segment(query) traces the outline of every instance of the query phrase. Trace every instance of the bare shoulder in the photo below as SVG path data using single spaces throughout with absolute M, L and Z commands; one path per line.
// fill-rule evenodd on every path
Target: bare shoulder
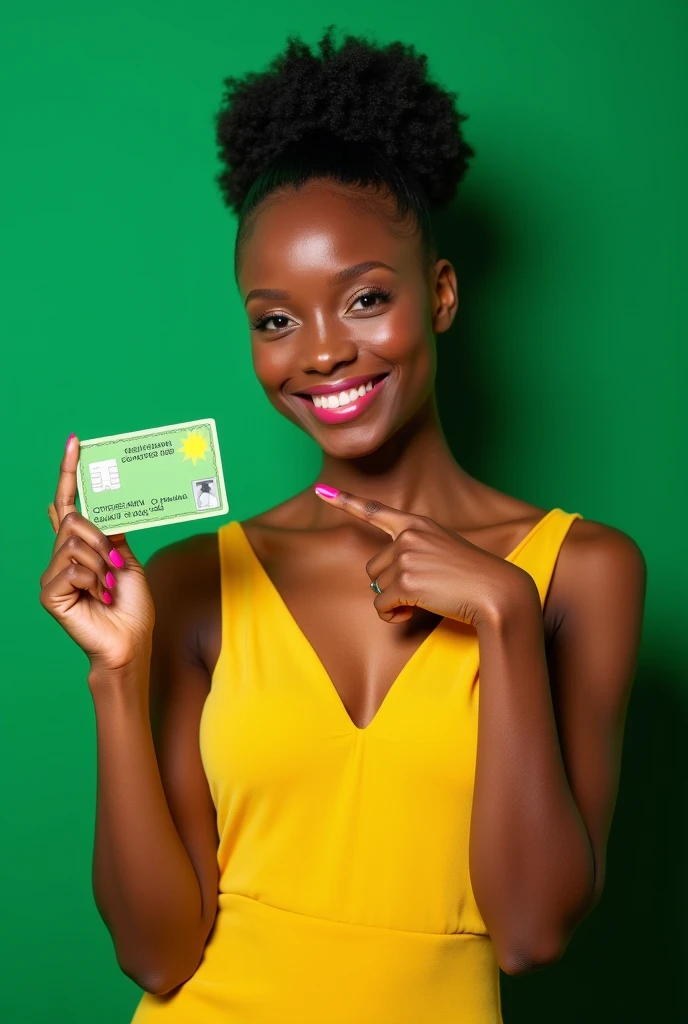
M 573 646 L 595 635 L 597 649 L 604 642 L 605 628 L 609 639 L 614 622 L 618 646 L 623 646 L 624 638 L 632 645 L 640 627 L 644 602 L 647 570 L 643 553 L 634 539 L 621 529 L 598 521 L 584 518 L 573 520 L 560 548 L 543 610 L 548 644 L 556 637 L 558 643 Z M 548 511 L 482 484 L 479 491 L 482 507 L 489 510 L 489 517 L 495 524 L 492 530 L 477 531 L 476 544 L 485 538 L 484 546 L 501 555 L 515 547 Z
M 156 610 L 156 631 L 158 641 L 202 662 L 211 673 L 218 656 L 221 631 L 221 591 L 218 534 L 214 532 L 194 536 L 161 548 L 146 563 L 146 574 Z
M 620 529 L 594 520 L 583 518 L 573 520 L 564 540 L 558 557 L 553 584 L 565 589 L 579 589 L 581 584 L 600 586 L 606 579 L 611 586 L 643 583 L 646 572 L 645 560 L 639 546 L 632 537 Z M 485 494 L 490 498 L 490 515 L 495 523 L 500 523 L 508 542 L 517 542 L 549 511 L 483 485 Z
M 192 570 L 197 574 L 211 569 L 219 564 L 218 534 L 215 532 L 196 535 L 162 547 L 151 556 L 146 564 L 147 576 L 152 573 L 169 581 L 181 574 L 185 574 Z
M 643 582 L 646 575 L 646 562 L 640 547 L 632 537 L 620 529 L 597 521 L 583 518 L 572 522 L 562 546 L 556 571 L 562 580 L 568 580 L 574 587 L 584 581 L 589 586 L 613 585 L 620 586 Z
M 577 519 L 572 522 L 559 553 L 547 601 L 548 614 L 556 620 L 556 627 L 561 636 L 571 637 L 580 628 L 592 629 L 597 623 L 604 632 L 604 621 L 610 631 L 614 622 L 639 623 L 642 616 L 646 586 L 647 568 L 644 556 L 637 542 L 623 530 L 594 520 Z

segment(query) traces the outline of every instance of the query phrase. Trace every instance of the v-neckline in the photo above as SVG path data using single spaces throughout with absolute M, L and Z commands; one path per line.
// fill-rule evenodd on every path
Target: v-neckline
M 455 622 L 443 616 L 406 661 L 392 682 L 371 720 L 363 727 L 357 725 L 350 716 L 335 685 L 322 660 L 302 629 L 257 555 L 240 520 L 234 520 L 229 524 L 237 527 L 251 561 L 260 578 L 267 587 L 298 639 L 327 685 L 326 689 L 334 699 L 339 714 L 344 720 L 348 728 L 358 734 L 368 733 L 380 717 L 381 713 L 389 705 L 390 695 L 399 689 L 399 683 L 408 673 L 415 663 L 430 646 L 432 641 L 443 631 L 449 621 Z M 503 559 L 511 562 L 542 526 L 560 508 L 553 508 L 548 511 Z

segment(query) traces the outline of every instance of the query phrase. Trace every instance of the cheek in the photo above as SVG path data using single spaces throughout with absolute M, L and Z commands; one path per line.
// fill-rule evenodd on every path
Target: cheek
M 369 337 L 383 358 L 402 364 L 411 362 L 421 364 L 431 361 L 434 348 L 434 338 L 427 303 L 423 295 L 412 293 L 405 296 L 400 296 L 388 315 L 369 321 L 370 326 Z
M 278 390 L 288 374 L 288 347 L 283 339 L 274 342 L 252 341 L 252 361 L 255 374 L 262 387 L 268 392 Z

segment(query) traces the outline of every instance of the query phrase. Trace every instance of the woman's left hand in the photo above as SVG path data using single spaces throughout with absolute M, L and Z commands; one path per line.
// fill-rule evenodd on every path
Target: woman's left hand
M 382 593 L 375 596 L 374 605 L 380 617 L 391 624 L 407 621 L 416 607 L 478 627 L 483 623 L 492 621 L 522 597 L 525 588 L 534 591 L 535 584 L 531 576 L 519 567 L 473 544 L 427 517 L 405 512 L 341 490 L 332 498 L 316 491 L 328 503 L 386 532 L 393 540 L 367 563 L 366 569 L 371 581 L 377 580 Z

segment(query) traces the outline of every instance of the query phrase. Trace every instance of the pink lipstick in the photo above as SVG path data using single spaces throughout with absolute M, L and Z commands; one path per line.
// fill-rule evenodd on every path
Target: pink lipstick
M 295 394 L 297 398 L 309 407 L 311 412 L 321 421 L 330 424 L 348 422 L 362 413 L 373 401 L 383 387 L 389 375 L 382 376 L 354 377 L 329 385 L 322 385 L 310 388 L 301 393 Z M 348 393 L 348 400 L 345 404 L 334 407 L 329 406 L 330 395 L 339 401 L 340 395 Z M 361 395 L 360 393 L 352 400 L 350 391 L 364 388 L 370 380 L 372 387 Z M 311 395 L 318 396 L 318 404 L 316 405 Z

